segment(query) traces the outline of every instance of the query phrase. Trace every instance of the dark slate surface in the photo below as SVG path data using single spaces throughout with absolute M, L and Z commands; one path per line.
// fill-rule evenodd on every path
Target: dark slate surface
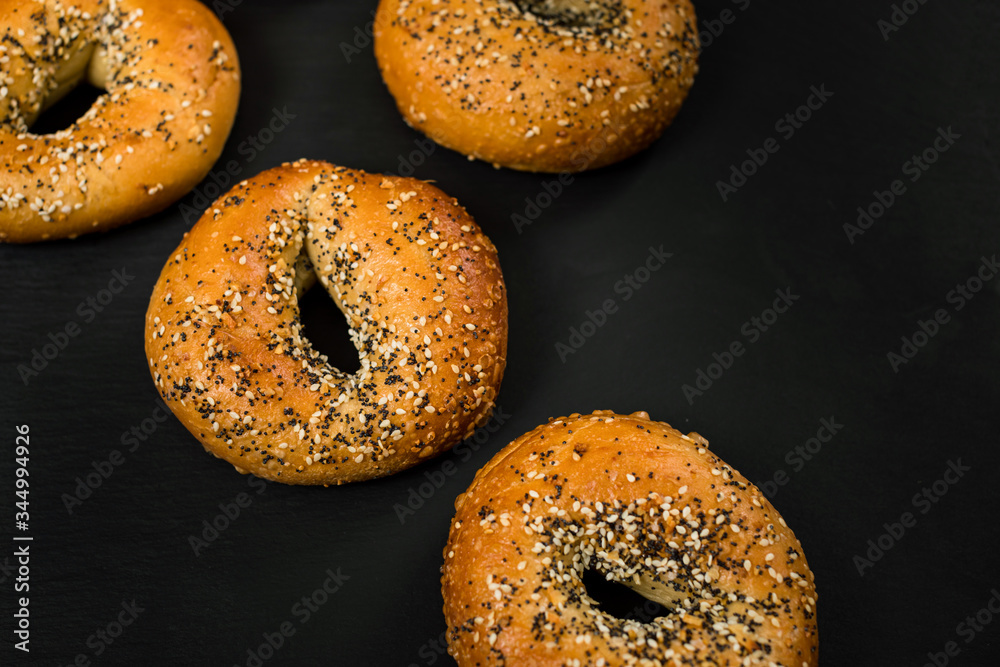
M 173 417 L 164 419 L 144 362 L 141 321 L 161 264 L 208 201 L 194 194 L 158 216 L 109 234 L 28 247 L 0 247 L 0 424 L 5 454 L 0 462 L 2 664 L 140 664 L 247 665 L 268 632 L 295 630 L 263 665 L 450 665 L 438 642 L 443 629 L 438 569 L 454 498 L 498 448 L 550 417 L 592 409 L 639 410 L 710 438 L 715 452 L 760 485 L 771 480 L 772 499 L 802 540 L 819 585 L 821 652 L 824 665 L 996 664 L 1000 618 L 984 609 L 1000 585 L 996 547 L 1000 275 L 969 299 L 952 292 L 1000 252 L 997 9 L 990 1 L 901 3 L 919 10 L 886 39 L 878 23 L 894 13 L 889 1 L 818 3 L 707 0 L 696 2 L 708 42 L 697 84 L 677 123 L 652 149 L 618 166 L 579 176 L 552 202 L 540 196 L 551 177 L 499 171 L 438 147 L 414 168 L 465 204 L 499 247 L 510 294 L 510 363 L 500 396 L 502 423 L 461 450 L 389 479 L 328 490 L 264 485 L 207 456 Z M 401 122 L 362 36 L 375 2 L 246 1 L 216 4 L 240 49 L 245 85 L 239 117 L 223 157 L 247 176 L 295 157 L 319 158 L 369 170 L 399 172 L 423 142 Z M 30 424 L 30 655 L 13 652 L 13 453 L 16 424 Z M 358 367 L 341 318 L 321 293 L 306 298 L 307 332 L 343 368 Z M 773 136 L 780 149 L 724 202 L 717 183 Z M 38 376 L 23 382 L 17 369 L 71 322 L 80 330 Z M 851 243 L 844 228 L 899 178 L 905 187 L 889 210 Z M 188 539 L 239 497 L 249 505 L 197 556 Z M 618 310 L 563 362 L 557 349 L 609 298 Z M 933 144 L 942 127 L 961 135 L 915 183 L 904 164 Z M 897 370 L 887 358 L 941 309 L 948 320 Z M 792 136 L 778 121 L 807 101 L 814 85 L 833 94 Z M 674 255 L 629 297 L 623 281 L 659 247 Z M 65 500 L 96 466 L 112 474 L 69 512 Z M 798 297 L 764 332 L 751 318 L 767 318 L 778 289 Z M 323 586 L 331 571 L 340 590 L 307 614 L 301 600 Z M 99 298 L 117 270 L 128 285 L 97 313 L 86 299 Z M 287 125 L 257 149 L 252 143 L 278 110 Z M 108 646 L 96 633 L 130 614 L 137 617 Z M 526 198 L 544 205 L 533 224 L 517 229 L 511 215 L 526 213 Z M 837 423 L 835 436 L 802 456 L 825 419 Z M 709 366 L 737 341 L 744 351 L 726 370 Z M 684 394 L 702 370 L 717 377 L 702 395 Z M 898 537 L 882 536 L 909 511 L 913 518 Z M 952 462 L 970 469 L 936 486 Z M 858 561 L 882 537 L 870 567 Z M 208 180 L 197 190 L 212 197 L 219 192 Z M 358 38 L 349 62 L 341 45 Z M 423 504 L 401 522 L 398 509 Z

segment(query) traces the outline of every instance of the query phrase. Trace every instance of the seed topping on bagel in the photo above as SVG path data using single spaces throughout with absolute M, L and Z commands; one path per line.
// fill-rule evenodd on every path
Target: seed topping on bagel
M 458 501 L 448 541 L 442 578 L 450 651 L 462 667 L 478 664 L 591 665 L 761 665 L 812 666 L 816 664 L 815 586 L 797 538 L 759 490 L 708 450 L 707 441 L 696 433 L 682 434 L 640 412 L 629 416 L 602 411 L 554 420 L 517 439 L 489 462 Z M 582 584 L 586 570 L 629 587 L 666 608 L 662 616 L 640 620 L 618 618 L 603 610 Z
M 406 121 L 443 144 L 469 156 L 516 168 L 534 171 L 577 171 L 615 162 L 649 144 L 673 118 L 692 83 L 697 68 L 698 40 L 694 12 L 688 0 L 659 3 L 641 0 L 457 0 L 437 3 L 430 0 L 382 0 L 376 22 L 376 55 L 385 80 Z M 579 153 L 598 138 L 611 145 L 584 159 Z
M 206 173 L 219 154 L 233 123 L 239 91 L 239 65 L 229 35 L 210 11 L 195 0 L 83 0 L 71 5 L 53 0 L 29 2 L 7 1 L 7 25 L 0 42 L 0 168 L 6 177 L 0 188 L 0 241 L 24 242 L 77 236 L 88 231 L 112 227 L 158 211 L 189 190 Z M 85 79 L 105 91 L 80 118 L 63 130 L 42 136 L 30 129 L 40 114 Z
M 388 475 L 444 450 L 468 435 L 491 411 L 505 363 L 506 337 L 506 298 L 495 249 L 463 209 L 433 186 L 411 179 L 378 176 L 319 162 L 302 161 L 271 170 L 236 186 L 205 214 L 165 267 L 147 314 L 147 351 L 154 380 L 172 409 L 211 452 L 256 475 L 296 484 L 330 484 Z M 362 368 L 349 375 L 331 366 L 304 336 L 298 308 L 298 295 L 314 274 L 346 316 Z

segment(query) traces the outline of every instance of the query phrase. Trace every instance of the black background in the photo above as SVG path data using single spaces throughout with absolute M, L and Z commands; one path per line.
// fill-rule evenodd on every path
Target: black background
M 0 248 L 2 345 L 0 431 L 6 453 L 0 462 L 1 564 L 12 558 L 15 424 L 31 426 L 31 654 L 13 652 L 13 577 L 1 574 L 3 663 L 67 665 L 81 653 L 96 664 L 240 665 L 285 620 L 297 630 L 265 665 L 451 665 L 436 643 L 444 628 L 438 576 L 453 500 L 497 449 L 550 417 L 599 409 L 638 411 L 707 436 L 715 452 L 758 484 L 788 473 L 772 500 L 800 538 L 818 581 L 821 659 L 824 665 L 922 665 L 953 640 L 960 650 L 952 665 L 996 665 L 1000 617 L 970 639 L 957 625 L 984 607 L 1000 580 L 997 533 L 999 276 L 957 312 L 946 296 L 1000 249 L 999 7 L 993 1 L 929 2 L 886 40 L 876 24 L 893 13 L 886 0 L 823 3 L 704 0 L 696 3 L 703 30 L 729 9 L 731 22 L 706 42 L 697 83 L 676 122 L 653 148 L 622 164 L 581 175 L 519 233 L 512 221 L 553 177 L 498 170 L 438 147 L 414 172 L 462 201 L 498 246 L 510 296 L 509 363 L 499 399 L 504 422 L 467 461 L 455 453 L 384 480 L 336 488 L 254 487 L 228 465 L 210 458 L 172 416 L 131 453 L 120 438 L 159 409 L 143 353 L 143 315 L 159 270 L 195 217 L 180 206 L 117 231 L 58 243 Z M 222 16 L 238 47 L 245 77 L 240 111 L 221 163 L 236 159 L 243 177 L 302 156 L 396 174 L 422 137 L 402 123 L 362 36 L 375 2 L 242 1 Z M 342 319 L 324 294 L 305 298 L 306 333 L 344 369 L 358 368 Z M 715 184 L 771 136 L 782 148 L 725 203 Z M 908 190 L 869 230 L 850 243 L 843 226 L 899 177 Z M 886 358 L 941 307 L 952 319 L 896 373 Z M 82 332 L 26 386 L 17 369 L 72 320 Z M 607 298 L 617 299 L 618 311 L 564 363 L 555 349 Z M 949 127 L 962 136 L 917 182 L 902 175 L 903 164 Z M 243 491 L 254 501 L 197 557 L 188 541 Z M 703 395 L 689 401 L 681 390 L 736 340 L 747 349 Z M 823 84 L 834 96 L 788 140 L 775 131 L 775 123 Z M 790 289 L 800 300 L 752 345 L 740 328 L 771 305 L 777 289 Z M 659 246 L 675 255 L 627 302 L 614 286 Z M 854 560 L 908 510 L 917 522 L 861 576 Z M 133 600 L 145 611 L 97 658 L 87 639 Z M 63 499 L 116 449 L 125 459 L 88 499 L 68 512 Z M 350 578 L 305 624 L 291 607 L 322 585 L 328 568 Z M 122 269 L 135 279 L 90 323 L 76 309 Z M 971 469 L 923 514 L 912 499 L 957 460 Z M 831 417 L 844 428 L 799 470 L 785 459 Z M 252 161 L 239 144 L 269 125 L 276 108 L 294 117 Z M 402 524 L 397 512 L 428 478 L 446 481 Z M 191 194 L 180 202 L 201 212 L 206 204 Z M 360 45 L 348 62 L 341 43 Z M 457 473 L 441 474 L 443 461 L 454 461 Z

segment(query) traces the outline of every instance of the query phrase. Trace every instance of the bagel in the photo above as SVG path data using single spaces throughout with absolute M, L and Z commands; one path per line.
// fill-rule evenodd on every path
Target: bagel
M 505 288 L 495 248 L 463 208 L 436 187 L 414 179 L 369 174 L 321 162 L 301 161 L 264 172 L 231 188 L 190 230 L 165 266 L 154 289 L 145 321 L 145 347 L 152 376 L 166 404 L 207 450 L 247 473 L 289 484 L 331 485 L 389 475 L 449 449 L 489 417 L 506 363 L 507 309 Z M 353 376 L 335 369 L 303 336 L 297 296 L 314 273 L 346 316 L 362 367 Z
M 380 0 L 375 21 L 375 54 L 384 80 L 406 122 L 439 143 L 469 157 L 520 170 L 544 172 L 577 172 L 618 162 L 649 146 L 673 120 L 695 79 L 699 46 L 695 12 L 689 0 L 450 0 Z
M 240 90 L 238 56 L 228 33 L 211 11 L 194 0 L 35 0 L 0 0 L 3 36 L 0 49 L 0 241 L 19 243 L 74 237 L 87 232 L 105 230 L 161 211 L 182 196 L 204 177 L 220 155 L 234 120 Z M 32 134 L 29 129 L 41 112 L 63 96 L 84 78 L 105 91 L 85 114 L 65 130 L 45 135 Z
M 461 667 L 474 665 L 679 666 L 683 665 L 812 667 L 818 664 L 815 585 L 800 544 L 771 503 L 741 475 L 707 450 L 708 442 L 694 432 L 686 436 L 641 412 L 626 416 L 601 411 L 554 420 L 513 441 L 478 472 L 469 489 L 459 497 L 444 556 L 442 583 L 450 653 Z M 581 576 L 591 569 L 666 607 L 669 612 L 646 623 L 610 616 L 588 595 Z

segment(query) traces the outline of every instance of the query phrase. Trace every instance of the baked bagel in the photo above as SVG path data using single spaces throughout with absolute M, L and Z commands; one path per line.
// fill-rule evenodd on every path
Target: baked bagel
M 473 158 L 516 169 L 545 172 L 580 171 L 615 163 L 649 146 L 673 120 L 694 81 L 699 46 L 695 12 L 688 0 L 380 0 L 375 23 L 375 53 L 384 80 L 406 122 L 443 145 Z
M 507 309 L 505 289 L 495 248 L 462 207 L 434 186 L 418 180 L 377 175 L 312 161 L 300 161 L 263 172 L 228 191 L 195 225 L 169 259 L 154 289 L 146 318 L 146 350 L 153 379 L 166 404 L 207 450 L 247 473 L 289 484 L 336 484 L 389 475 L 444 451 L 467 436 L 490 415 L 506 363 Z M 297 295 L 314 272 L 346 316 L 362 365 L 351 376 L 330 366 L 302 334 Z
M 107 229 L 156 213 L 182 196 L 206 175 L 219 156 L 233 123 L 240 89 L 238 59 L 230 37 L 213 13 L 195 0 L 0 0 L 3 34 L 0 49 L 0 242 L 27 242 L 72 237 L 88 232 Z M 68 129 L 49 135 L 34 135 L 28 130 L 39 114 L 85 78 L 106 92 Z
M 459 497 L 444 556 L 443 591 L 450 652 L 460 666 L 509 665 L 603 667 L 623 665 L 811 667 L 817 665 L 816 588 L 800 544 L 769 501 L 742 476 L 707 450 L 708 443 L 698 434 L 685 435 L 640 413 L 627 416 L 599 412 L 554 420 L 515 440 L 479 471 L 468 491 Z M 668 608 L 668 613 L 647 623 L 616 618 L 601 610 L 581 581 L 589 568 Z

